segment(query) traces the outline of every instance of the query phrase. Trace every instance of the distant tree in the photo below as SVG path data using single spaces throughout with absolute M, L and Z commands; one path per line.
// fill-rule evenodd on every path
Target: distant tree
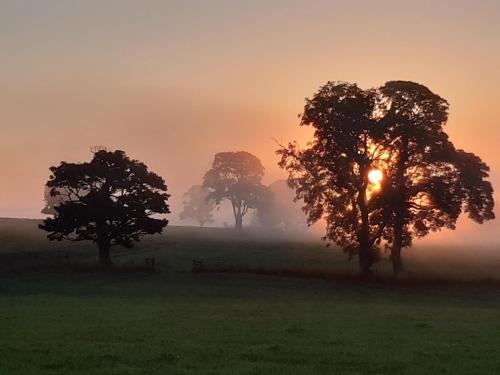
M 303 151 L 295 142 L 280 148 L 277 152 L 281 157 L 279 165 L 289 172 L 288 182 L 296 191 L 296 197 L 303 200 L 308 223 L 311 224 L 323 218 L 326 223 L 326 234 L 324 238 L 337 244 L 349 252 L 358 254 L 360 267 L 363 274 L 370 274 L 372 264 L 377 258 L 376 245 L 380 240 L 387 221 L 387 210 L 384 210 L 383 190 L 376 191 L 369 180 L 369 172 L 380 163 L 383 156 L 376 144 L 382 137 L 376 126 L 377 93 L 373 90 L 362 90 L 354 84 L 339 82 L 328 82 L 310 99 L 306 99 L 306 103 L 300 124 L 314 127 L 314 141 Z
M 110 248 L 119 245 L 132 248 L 134 241 L 139 241 L 142 235 L 160 233 L 169 221 L 153 217 L 155 215 L 169 213 L 167 186 L 162 178 L 149 170 L 145 164 L 129 158 L 123 151 L 114 151 L 98 150 L 90 162 L 78 163 L 61 162 L 59 166 L 50 168 L 52 173 L 47 184 L 52 196 L 61 197 L 61 204 L 53 206 L 56 212 L 53 218 L 48 218 L 38 227 L 48 232 L 48 240 L 92 241 L 98 245 L 100 263 L 104 266 L 111 266 Z
M 454 229 L 457 220 L 462 210 L 468 212 L 471 219 L 480 223 L 494 218 L 493 209 L 494 204 L 492 186 L 487 180 L 489 168 L 479 157 L 460 150 L 456 150 L 443 129 L 448 117 L 448 102 L 418 83 L 403 81 L 392 81 L 386 83 L 380 90 L 383 115 L 379 124 L 383 128 L 385 138 L 384 147 L 391 152 L 392 158 L 386 171 L 386 189 L 391 190 L 391 225 L 386 226 L 384 237 L 391 246 L 391 256 L 394 274 L 400 273 L 403 268 L 400 249 L 411 246 L 414 237 L 422 237 L 443 227 Z
M 243 217 L 247 214 L 248 210 L 256 208 L 263 197 L 265 193 L 265 187 L 261 182 L 264 172 L 264 167 L 257 157 L 247 152 L 241 151 L 237 152 L 224 152 L 216 154 L 211 169 L 205 173 L 203 186 L 210 190 L 209 199 L 213 199 L 218 206 L 222 200 L 227 200 L 231 203 L 235 220 L 235 227 L 241 229 L 243 224 Z
M 263 226 L 268 229 L 274 229 L 281 228 L 282 224 L 282 218 L 276 207 L 276 200 L 277 198 L 274 193 L 270 188 L 271 187 L 266 187 L 263 191 L 261 198 L 256 206 L 255 214 L 253 218 L 254 222 L 257 221 L 257 225 Z
M 256 217 L 260 225 L 269 229 L 278 228 L 285 231 L 302 231 L 306 229 L 307 220 L 299 202 L 294 202 L 295 194 L 294 190 L 289 187 L 286 180 L 277 180 L 268 186 L 269 191 L 257 208 L 256 213 Z
M 193 185 L 184 195 L 184 199 L 183 203 L 184 207 L 180 215 L 181 220 L 192 219 L 198 222 L 203 227 L 205 223 L 213 222 L 213 217 L 212 212 L 215 207 L 215 201 L 209 198 L 210 190 L 200 185 Z

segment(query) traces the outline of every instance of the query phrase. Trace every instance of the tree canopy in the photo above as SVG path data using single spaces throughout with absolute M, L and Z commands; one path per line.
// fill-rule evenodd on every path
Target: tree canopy
M 288 232 L 303 231 L 307 229 L 306 222 L 306 217 L 301 208 L 301 202 L 294 202 L 295 194 L 294 190 L 289 187 L 286 180 L 281 179 L 274 182 L 267 187 L 268 191 L 257 208 L 256 213 L 256 218 L 259 224 L 266 228 L 274 230 L 278 229 Z
M 213 222 L 213 217 L 212 212 L 215 207 L 215 201 L 209 198 L 210 190 L 200 185 L 194 185 L 184 194 L 183 209 L 179 215 L 182 220 L 191 219 L 197 221 L 202 226 L 207 223 Z
M 455 149 L 443 129 L 448 117 L 448 103 L 423 85 L 404 81 L 392 81 L 377 89 L 362 90 L 357 85 L 343 82 L 327 82 L 311 99 L 307 99 L 300 125 L 314 126 L 314 141 L 305 149 L 300 149 L 296 142 L 281 147 L 277 152 L 281 157 L 279 165 L 289 172 L 288 182 L 296 191 L 296 197 L 303 199 L 309 223 L 324 219 L 326 223 L 326 238 L 349 251 L 358 253 L 360 265 L 364 273 L 369 273 L 371 265 L 376 259 L 382 242 L 390 248 L 395 274 L 402 269 L 400 249 L 410 246 L 414 237 L 420 237 L 443 227 L 453 228 L 460 214 L 465 210 L 471 219 L 481 223 L 494 217 L 492 187 L 487 179 L 489 168 L 476 155 Z M 382 179 L 377 185 L 370 180 L 370 173 L 376 170 Z
M 307 99 L 300 125 L 314 127 L 314 139 L 307 149 L 301 150 L 296 142 L 291 143 L 277 151 L 281 158 L 279 165 L 289 172 L 288 182 L 296 191 L 296 198 L 304 200 L 304 209 L 310 224 L 324 218 L 326 225 L 326 239 L 335 243 L 351 253 L 358 253 L 360 267 L 364 273 L 370 273 L 370 267 L 376 259 L 374 245 L 381 235 L 385 225 L 380 207 L 380 192 L 372 191 L 368 175 L 374 164 L 378 162 L 382 154 L 375 146 L 380 136 L 377 131 L 375 115 L 377 98 L 375 90 L 363 90 L 354 84 L 347 83 L 327 82 L 311 99 Z M 373 199 L 366 199 L 369 194 Z
M 405 81 L 390 81 L 379 89 L 381 99 L 383 115 L 380 121 L 386 137 L 385 148 L 393 155 L 386 172 L 386 186 L 392 190 L 391 208 L 393 212 L 391 216 L 391 225 L 387 226 L 384 238 L 391 247 L 391 255 L 395 275 L 402 271 L 401 249 L 411 246 L 414 237 L 422 237 L 443 227 L 454 229 L 457 219 L 463 211 L 469 212 L 469 218 L 480 223 L 493 218 L 493 192 L 490 182 L 486 180 L 489 168 L 479 157 L 456 149 L 444 130 L 448 117 L 448 102 L 421 84 Z
M 243 217 L 247 214 L 248 210 L 256 208 L 264 196 L 266 189 L 261 181 L 264 174 L 264 167 L 258 158 L 250 153 L 243 151 L 236 152 L 224 152 L 216 154 L 211 169 L 205 173 L 202 186 L 210 190 L 209 199 L 213 199 L 218 206 L 224 200 L 228 200 L 231 204 L 235 221 L 235 228 L 242 228 L 243 222 Z
M 131 159 L 122 151 L 118 150 L 113 152 L 104 150 L 96 151 L 90 162 L 78 163 L 61 162 L 59 166 L 50 167 L 51 175 L 47 183 L 51 196 L 61 197 L 60 204 L 53 206 L 56 212 L 53 218 L 47 218 L 39 227 L 47 232 L 49 240 L 91 241 L 97 244 L 99 251 L 99 258 L 102 265 L 107 266 L 111 264 L 110 255 L 110 247 L 117 246 L 132 247 L 134 241 L 139 241 L 142 235 L 161 233 L 168 221 L 153 216 L 169 213 L 167 187 L 162 177 L 148 170 L 147 166 L 139 161 Z

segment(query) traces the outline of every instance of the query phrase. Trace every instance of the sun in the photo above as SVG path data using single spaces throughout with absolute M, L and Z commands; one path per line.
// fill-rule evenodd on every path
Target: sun
M 383 173 L 381 170 L 377 169 L 373 169 L 369 171 L 368 175 L 368 179 L 371 184 L 376 185 L 380 185 L 383 179 Z

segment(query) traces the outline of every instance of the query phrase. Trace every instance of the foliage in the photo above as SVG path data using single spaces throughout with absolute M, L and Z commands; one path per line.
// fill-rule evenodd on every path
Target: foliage
M 184 199 L 183 203 L 184 207 L 180 215 L 181 220 L 192 219 L 198 222 L 202 227 L 206 223 L 214 222 L 212 212 L 215 207 L 215 201 L 209 198 L 210 190 L 209 190 L 201 185 L 193 185 L 184 195 Z
M 54 207 L 56 213 L 53 218 L 47 218 L 39 227 L 48 232 L 48 240 L 92 241 L 98 245 L 101 265 L 111 264 L 109 253 L 110 247 L 119 245 L 129 247 L 143 235 L 160 233 L 169 221 L 156 218 L 152 215 L 169 213 L 169 207 L 166 202 L 169 196 L 166 192 L 167 188 L 163 179 L 149 170 L 145 164 L 127 157 L 123 151 L 110 152 L 102 150 L 96 152 L 90 162 L 78 163 L 61 162 L 59 166 L 50 168 L 52 173 L 47 184 L 52 196 L 61 197 L 61 203 Z
M 213 199 L 218 206 L 224 198 L 229 200 L 232 206 L 236 228 L 242 228 L 243 218 L 247 213 L 249 209 L 255 209 L 266 194 L 266 187 L 261 183 L 264 172 L 264 167 L 257 157 L 247 152 L 241 151 L 236 152 L 224 152 L 216 154 L 211 169 L 207 171 L 204 177 L 203 186 L 210 190 L 209 199 Z
M 414 237 L 421 237 L 444 227 L 453 229 L 460 214 L 465 210 L 471 219 L 480 223 L 494 218 L 493 209 L 493 192 L 490 182 L 486 180 L 489 168 L 478 156 L 456 149 L 443 129 L 448 117 L 448 103 L 424 86 L 413 82 L 399 81 L 386 82 L 380 91 L 384 114 L 380 122 L 384 129 L 386 139 L 385 148 L 390 151 L 393 157 L 387 170 L 386 187 L 393 191 L 391 225 L 387 226 L 384 237 L 391 246 L 391 253 L 395 275 L 402 270 L 401 249 L 410 246 Z
M 288 182 L 296 191 L 296 197 L 303 200 L 308 222 L 311 224 L 323 218 L 326 223 L 326 232 L 325 239 L 332 241 L 351 253 L 358 253 L 360 266 L 364 273 L 370 273 L 370 268 L 377 257 L 373 247 L 381 235 L 385 225 L 385 217 L 381 209 L 384 199 L 383 195 L 375 191 L 370 192 L 368 173 L 380 158 L 380 152 L 373 146 L 380 136 L 376 131 L 376 119 L 374 115 L 377 104 L 376 92 L 372 90 L 362 90 L 354 84 L 339 82 L 328 82 L 310 99 L 306 99 L 306 103 L 300 124 L 314 127 L 314 139 L 307 149 L 301 150 L 296 142 L 280 148 L 277 152 L 281 157 L 279 165 L 288 171 Z
M 54 208 L 59 205 L 63 200 L 63 196 L 62 194 L 58 194 L 52 195 L 51 193 L 51 189 L 46 186 L 45 185 L 44 194 L 44 198 L 45 206 L 42 208 L 41 213 L 43 214 L 50 215 L 54 215 L 58 212 Z
M 294 142 L 276 151 L 281 157 L 279 165 L 289 172 L 288 182 L 296 191 L 296 197 L 303 200 L 309 223 L 324 219 L 326 223 L 326 239 L 334 242 L 350 252 L 357 252 L 363 273 L 368 273 L 382 241 L 390 248 L 395 275 L 402 270 L 401 249 L 411 245 L 413 239 L 445 227 L 453 229 L 460 214 L 465 210 L 472 220 L 480 223 L 493 218 L 493 190 L 488 178 L 489 167 L 476 155 L 455 149 L 443 129 L 448 117 L 448 103 L 423 85 L 404 81 L 390 81 L 379 89 L 361 90 L 355 84 L 328 82 L 311 99 L 307 99 L 300 125 L 314 126 L 314 141 L 303 150 Z M 380 169 L 384 175 L 381 185 L 375 188 L 366 177 L 371 169 Z
M 256 213 L 256 217 L 260 225 L 267 228 L 274 229 L 280 229 L 287 232 L 293 232 L 306 230 L 306 218 L 299 202 L 294 202 L 295 195 L 294 190 L 290 188 L 285 180 L 278 180 L 268 186 L 268 192 L 262 202 L 257 208 Z

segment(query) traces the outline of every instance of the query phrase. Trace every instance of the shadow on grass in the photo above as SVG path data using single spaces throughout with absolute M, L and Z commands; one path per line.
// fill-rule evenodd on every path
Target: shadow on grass
M 95 262 L 82 262 L 80 263 L 52 264 L 19 266 L 15 268 L 5 269 L 0 272 L 0 274 L 11 275 L 17 275 L 27 273 L 41 273 L 62 272 L 79 273 L 102 274 L 149 274 L 159 272 L 150 266 L 133 263 L 126 263 L 118 265 L 103 266 Z
M 432 275 L 415 275 L 407 274 L 404 276 L 396 278 L 389 274 L 375 274 L 368 276 L 348 272 L 323 270 L 268 267 L 244 267 L 238 266 L 229 268 L 193 268 L 192 273 L 217 273 L 232 274 L 236 275 L 241 274 L 249 274 L 273 276 L 291 278 L 328 280 L 345 283 L 359 284 L 392 285 L 412 287 L 469 286 L 500 286 L 500 279 L 487 277 L 476 279 L 464 279 L 449 277 L 443 277 Z

